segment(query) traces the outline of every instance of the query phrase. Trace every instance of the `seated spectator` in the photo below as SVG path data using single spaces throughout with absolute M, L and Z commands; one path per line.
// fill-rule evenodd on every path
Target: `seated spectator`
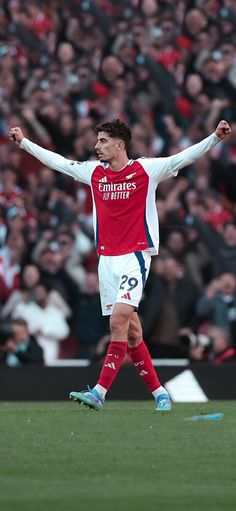
M 34 300 L 35 288 L 39 283 L 41 278 L 38 266 L 31 264 L 25 266 L 21 274 L 21 279 L 20 288 L 12 292 L 8 299 L 2 308 L 1 313 L 1 317 L 4 319 L 8 318 L 14 315 L 15 308 L 18 304 L 23 303 L 27 303 Z M 71 309 L 62 296 L 57 290 L 52 289 L 49 293 L 48 303 L 56 307 L 63 313 L 65 318 L 69 318 L 72 313 Z
M 8 299 L 2 308 L 1 313 L 1 317 L 4 318 L 11 316 L 17 303 L 28 301 L 34 290 L 35 285 L 39 282 L 40 278 L 40 274 L 38 268 L 34 265 L 27 265 L 21 273 L 20 278 L 20 287 L 12 292 Z
M 23 318 L 27 321 L 30 333 L 36 336 L 38 342 L 44 352 L 45 363 L 48 363 L 55 359 L 59 358 L 59 345 L 61 341 L 68 337 L 69 333 L 69 327 L 64 317 L 64 313 L 52 304 L 49 303 L 49 290 L 43 283 L 39 283 L 35 288 L 35 301 L 30 301 L 27 303 L 20 303 L 16 305 L 14 312 L 14 318 Z
M 192 362 L 196 362 L 207 361 L 212 363 L 215 365 L 219 365 L 227 363 L 236 363 L 236 350 L 230 343 L 229 335 L 227 330 L 223 328 L 210 325 L 207 331 L 207 335 L 203 336 L 209 341 L 206 341 L 207 345 L 207 350 L 205 350 L 201 342 L 191 343 L 189 347 L 189 351 L 188 355 Z
M 39 344 L 34 336 L 29 333 L 27 322 L 23 318 L 19 318 L 12 321 L 10 327 L 8 337 L 4 340 L 0 338 L 0 363 L 3 363 L 8 366 L 12 367 L 16 367 L 21 366 L 27 364 L 43 364 L 44 360 L 43 355 L 43 351 Z
M 224 329 L 219 327 L 211 327 L 208 331 L 208 335 L 210 336 L 212 343 L 212 351 L 210 355 L 209 360 L 215 365 L 220 365 L 226 363 L 236 363 L 236 349 L 231 346 L 228 332 Z
M 228 333 L 231 344 L 236 347 L 236 276 L 230 273 L 225 273 L 211 281 L 204 294 L 200 299 L 197 305 L 197 313 L 199 320 L 208 320 L 215 326 L 223 327 Z

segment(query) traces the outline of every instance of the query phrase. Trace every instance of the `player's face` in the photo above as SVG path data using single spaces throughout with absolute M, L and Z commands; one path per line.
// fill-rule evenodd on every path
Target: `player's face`
M 121 142 L 119 139 L 110 137 L 107 133 L 102 131 L 98 133 L 97 140 L 95 147 L 96 152 L 98 157 L 100 161 L 105 162 L 109 162 L 113 160 L 117 157 L 118 152 L 120 148 Z

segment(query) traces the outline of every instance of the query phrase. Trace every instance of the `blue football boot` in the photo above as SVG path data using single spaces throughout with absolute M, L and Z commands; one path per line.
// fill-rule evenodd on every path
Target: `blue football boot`
M 162 393 L 164 394 L 160 394 L 156 399 L 156 411 L 171 411 L 172 409 L 172 407 L 170 397 L 168 393 Z
M 69 398 L 70 399 L 77 402 L 85 405 L 92 409 L 94 409 L 98 411 L 102 410 L 105 401 L 95 389 L 91 389 L 88 385 L 88 390 L 79 392 L 73 391 L 70 393 Z

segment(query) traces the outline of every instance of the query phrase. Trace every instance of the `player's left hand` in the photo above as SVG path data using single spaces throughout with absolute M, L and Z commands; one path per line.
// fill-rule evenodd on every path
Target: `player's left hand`
M 15 142 L 18 146 L 19 145 L 24 137 L 23 131 L 18 127 L 14 127 L 10 129 L 9 134 L 9 138 L 10 140 Z
M 229 125 L 226 120 L 221 120 L 218 125 L 215 131 L 216 135 L 222 140 L 223 140 L 228 137 L 231 133 L 231 129 Z

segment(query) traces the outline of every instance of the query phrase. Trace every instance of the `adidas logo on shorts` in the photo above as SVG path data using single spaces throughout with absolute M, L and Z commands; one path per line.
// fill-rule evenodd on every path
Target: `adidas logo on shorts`
M 129 292 L 121 296 L 121 298 L 129 300 L 131 300 L 131 297 Z

